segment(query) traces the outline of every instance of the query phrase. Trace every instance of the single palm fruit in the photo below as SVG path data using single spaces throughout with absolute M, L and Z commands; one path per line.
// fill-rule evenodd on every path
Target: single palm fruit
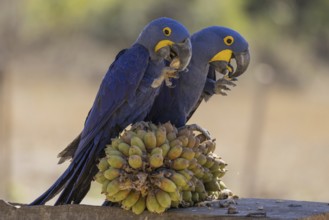
M 212 166 L 213 166 L 214 162 L 214 159 L 208 156 L 207 158 L 207 162 L 203 165 L 204 167 L 209 168 Z
M 120 191 L 120 182 L 118 178 L 115 179 L 108 183 L 106 191 L 108 196 L 113 196 L 115 194 Z
M 206 143 L 207 154 L 211 154 L 210 153 L 214 152 L 214 151 L 216 147 L 216 145 L 214 141 L 210 140 L 209 139 Z
M 219 180 L 218 182 L 220 187 L 220 191 L 221 190 L 227 189 L 227 187 L 223 181 Z
M 206 136 L 204 134 L 200 134 L 196 136 L 200 141 L 200 143 L 201 143 L 207 140 Z
M 133 183 L 131 179 L 129 178 L 125 178 L 124 180 L 120 180 L 120 190 L 132 189 L 131 188 L 133 187 Z
M 121 156 L 116 155 L 112 155 L 110 156 L 109 156 L 108 160 L 107 160 L 111 167 L 120 169 L 121 168 L 126 164 L 126 160 Z
M 168 153 L 170 149 L 170 146 L 166 143 L 164 144 L 162 144 L 159 148 L 163 149 L 162 150 L 162 153 L 163 157 L 167 157 L 166 156 Z
M 182 146 L 185 147 L 187 147 L 188 143 L 188 136 L 184 135 L 183 136 L 179 136 L 178 139 L 182 142 Z
M 178 158 L 181 154 L 183 150 L 182 146 L 178 145 L 172 147 L 171 148 L 168 153 L 167 156 L 168 159 L 172 160 Z
M 182 146 L 182 142 L 178 139 L 175 139 L 173 140 L 168 144 L 172 147 L 177 146 Z
M 147 196 L 146 199 L 146 206 L 148 210 L 148 211 L 153 212 L 157 211 L 155 210 L 159 208 L 158 206 L 160 206 L 160 205 L 157 200 L 155 195 L 154 192 L 150 191 Z
M 171 207 L 174 208 L 178 208 L 180 203 L 180 201 L 172 201 L 171 203 Z
M 176 201 L 180 202 L 181 200 L 181 195 L 179 190 L 177 189 L 176 188 L 175 192 L 169 192 L 170 197 L 172 201 Z
M 154 153 L 156 154 L 152 154 L 149 158 L 149 162 L 151 167 L 156 168 L 161 167 L 163 164 L 163 159 L 164 159 L 162 155 L 162 152 L 161 154 L 159 153 Z
M 176 171 L 179 173 L 183 175 L 187 180 L 188 181 L 190 181 L 193 176 L 194 175 L 192 171 L 186 169 L 184 170 Z
M 188 142 L 187 147 L 189 148 L 193 148 L 195 146 L 196 140 L 196 139 L 193 134 L 191 135 L 189 135 L 188 138 Z
M 195 144 L 193 148 L 197 148 L 200 144 L 201 143 L 199 138 L 197 137 L 195 137 Z
M 192 201 L 196 203 L 199 202 L 199 193 L 197 192 L 192 192 Z
M 178 186 L 181 187 L 185 187 L 183 186 L 187 185 L 188 180 L 186 179 L 184 175 L 181 174 L 176 172 L 172 172 L 172 174 L 169 178 Z
M 199 193 L 199 201 L 203 201 L 207 199 L 208 194 L 205 192 L 201 193 Z
M 137 203 L 139 199 L 141 194 L 140 191 L 132 190 L 128 195 L 122 202 L 122 208 L 126 209 L 127 210 L 128 210 Z
M 137 169 L 141 168 L 143 164 L 143 162 L 141 156 L 137 155 L 131 155 L 130 157 L 129 155 L 128 162 L 129 164 L 132 168 Z
M 227 165 L 227 164 L 224 160 L 220 159 L 215 159 L 216 162 L 218 162 L 219 166 L 220 169 L 224 169 Z
M 127 189 L 125 190 L 121 190 L 115 194 L 111 196 L 110 197 L 107 193 L 107 199 L 112 202 L 119 202 L 125 199 L 125 197 L 126 199 L 129 193 L 130 193 L 131 189 Z
M 101 193 L 104 194 L 102 193 L 106 194 L 107 190 L 107 186 L 110 181 L 109 180 L 105 180 L 102 185 L 102 188 Z
M 94 178 L 96 182 L 101 183 L 99 184 L 103 184 L 104 181 L 106 181 L 106 178 L 105 178 L 103 173 L 102 172 L 98 172 L 95 176 Z
M 129 156 L 129 151 L 130 145 L 126 144 L 128 143 L 122 142 L 124 143 L 121 143 L 118 145 L 118 149 L 123 155 L 128 156 Z
M 129 156 L 136 155 L 142 156 L 143 154 L 142 150 L 138 147 L 133 145 L 133 147 L 132 145 L 129 149 Z
M 154 132 L 147 132 L 144 136 L 144 138 L 143 138 L 145 146 L 147 150 L 151 150 L 156 147 L 157 143 L 157 140 L 155 135 Z
M 106 151 L 107 156 L 117 155 L 118 156 L 123 156 L 123 154 L 118 150 L 112 148 L 108 148 L 104 151 Z
M 141 214 L 145 209 L 146 206 L 145 201 L 145 197 L 140 196 L 139 200 L 132 206 L 132 212 L 137 215 Z
M 112 148 L 117 149 L 118 149 L 118 145 L 122 142 L 124 142 L 122 140 L 118 138 L 115 138 L 111 140 L 111 144 Z
M 226 171 L 225 169 L 221 170 L 222 169 L 219 169 L 213 172 L 212 173 L 213 177 L 221 178 L 222 177 L 225 175 Z
M 201 152 L 199 148 L 198 148 L 194 150 L 195 154 L 195 158 L 198 158 L 201 154 Z
M 166 139 L 166 129 L 163 127 L 159 127 L 156 131 L 155 135 L 156 137 L 156 146 L 158 147 L 165 143 Z
M 131 131 L 125 131 L 125 132 L 121 137 L 121 138 L 125 143 L 129 144 L 131 143 L 131 139 L 136 136 L 136 133 L 130 130 Z
M 169 142 L 172 141 L 177 138 L 177 137 L 176 133 L 172 132 L 167 132 L 167 138 Z
M 162 190 L 158 190 L 155 194 L 157 200 L 160 205 L 161 206 L 165 208 L 165 209 L 170 207 L 171 203 L 171 199 L 170 195 L 166 192 Z
M 197 159 L 195 158 L 191 158 L 193 159 L 189 160 L 189 165 L 188 169 L 192 170 L 196 168 L 198 164 Z
M 179 156 L 186 159 L 190 161 L 191 160 L 194 158 L 195 154 L 195 152 L 190 148 L 184 148 L 182 154 Z
M 133 146 L 133 145 L 139 147 L 142 151 L 146 151 L 145 145 L 144 143 L 139 137 L 135 136 L 131 138 L 131 140 L 130 145 Z
M 178 133 L 179 136 L 188 136 L 192 133 L 191 132 L 189 129 L 185 128 L 178 131 Z
M 120 170 L 112 167 L 111 167 L 105 171 L 104 172 L 104 177 L 109 180 L 112 180 L 116 178 L 120 175 Z
M 165 212 L 166 208 L 165 208 L 160 205 L 155 209 L 155 213 L 160 214 L 164 212 Z
M 192 195 L 191 191 L 182 191 L 182 199 L 187 202 L 192 202 Z
M 200 165 L 204 165 L 207 161 L 207 157 L 203 154 L 200 154 L 198 158 L 197 159 L 197 160 Z
M 202 178 L 202 181 L 205 182 L 210 182 L 214 177 L 212 173 L 208 172 L 204 172 L 204 174 Z
M 102 172 L 106 170 L 109 166 L 108 162 L 107 161 L 106 157 L 102 158 L 99 162 L 97 166 L 100 172 L 101 171 Z
M 198 179 L 195 181 L 195 191 L 199 193 L 205 192 L 206 191 L 204 186 L 203 182 Z
M 205 183 L 204 184 L 206 191 L 218 191 L 220 190 L 220 186 L 216 179 L 213 179 L 212 181 Z
M 189 161 L 186 159 L 182 158 L 178 158 L 174 160 L 172 164 L 172 168 L 176 170 L 183 170 L 189 167 Z
M 163 126 L 166 130 L 167 135 L 169 132 L 173 132 L 174 128 L 173 130 L 173 125 L 169 122 L 165 122 L 167 123 L 163 124 Z
M 146 131 L 142 129 L 138 129 L 136 132 L 136 134 L 139 138 L 143 140 L 144 137 L 147 132 Z
M 151 155 L 156 154 L 163 154 L 162 148 L 158 147 L 154 148 L 151 152 Z
M 201 165 L 197 164 L 200 166 L 198 166 L 195 168 L 191 170 L 194 172 L 194 176 L 201 179 L 204 175 L 204 170 L 202 166 Z
M 171 180 L 165 177 L 162 177 L 158 179 L 159 180 L 155 182 L 155 186 L 156 185 L 161 189 L 166 192 L 175 192 L 177 188 L 176 184 Z

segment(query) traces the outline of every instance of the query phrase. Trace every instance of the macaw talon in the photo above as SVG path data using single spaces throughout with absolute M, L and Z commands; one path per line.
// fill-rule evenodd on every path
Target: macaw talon
M 200 126 L 196 124 L 192 124 L 190 125 L 186 125 L 182 127 L 178 128 L 178 130 L 188 129 L 191 130 L 198 131 L 204 135 L 208 140 L 212 140 L 212 138 L 209 132 L 210 131 L 208 131 Z

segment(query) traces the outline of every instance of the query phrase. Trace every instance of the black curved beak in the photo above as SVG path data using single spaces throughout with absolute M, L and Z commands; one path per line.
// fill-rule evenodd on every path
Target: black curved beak
M 192 53 L 192 46 L 191 42 L 189 38 L 187 38 L 182 42 L 173 44 L 170 49 L 170 59 L 171 57 L 170 67 L 171 67 L 178 70 L 179 71 L 185 70 L 189 63 L 191 59 Z

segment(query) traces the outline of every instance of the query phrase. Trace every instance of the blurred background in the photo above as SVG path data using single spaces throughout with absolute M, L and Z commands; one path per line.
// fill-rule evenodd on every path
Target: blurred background
M 279 0 L 275 1 L 263 0 L 236 1 L 190 0 L 171 1 L 163 0 L 124 1 L 116 0 L 46 0 L 0 0 L 0 193 L 0 198 L 19 203 L 29 203 L 46 190 L 66 168 L 68 163 L 57 165 L 57 154 L 81 131 L 86 116 L 96 94 L 103 76 L 117 53 L 134 42 L 142 28 L 152 19 L 163 16 L 174 18 L 184 24 L 192 33 L 210 25 L 226 26 L 238 30 L 249 42 L 252 59 L 248 71 L 239 78 L 238 84 L 227 97 L 216 96 L 200 107 L 189 123 L 199 124 L 208 129 L 217 140 L 217 152 L 228 164 L 229 171 L 224 178 L 226 185 L 241 197 L 252 197 L 317 201 L 328 202 L 329 196 L 329 61 L 329 0 Z M 84 203 L 100 205 L 103 200 L 99 184 L 94 184 Z

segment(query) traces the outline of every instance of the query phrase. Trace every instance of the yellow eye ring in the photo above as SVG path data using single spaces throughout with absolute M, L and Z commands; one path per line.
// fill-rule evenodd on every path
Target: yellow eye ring
M 164 29 L 163 27 L 163 32 L 165 36 L 170 36 L 172 31 L 171 28 L 167 27 L 165 27 Z
M 224 43 L 229 46 L 233 44 L 234 42 L 234 38 L 231 36 L 226 36 L 224 39 Z

